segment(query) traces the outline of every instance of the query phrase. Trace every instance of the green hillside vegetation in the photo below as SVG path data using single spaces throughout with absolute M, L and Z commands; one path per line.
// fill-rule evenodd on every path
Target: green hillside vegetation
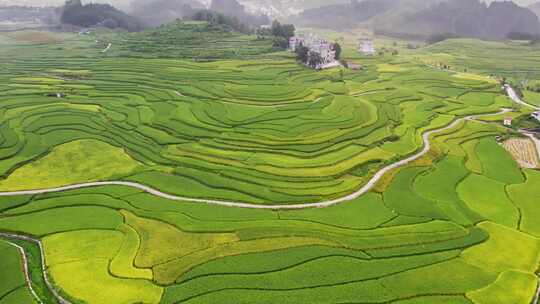
M 208 29 L 208 23 L 176 23 L 151 32 L 124 35 L 103 30 L 90 37 L 66 34 L 66 41 L 50 44 L 19 44 L 12 41 L 0 49 L 4 68 L 0 70 L 0 169 L 2 191 L 39 188 L 101 180 L 134 181 L 171 194 L 193 198 L 250 203 L 261 206 L 314 203 L 343 197 L 360 189 L 379 169 L 424 149 L 422 135 L 470 115 L 496 113 L 513 105 L 494 80 L 436 69 L 425 64 L 426 53 L 375 56 L 367 59 L 357 54 L 346 59 L 362 62 L 365 70 L 331 69 L 317 72 L 296 63 L 291 55 L 268 53 L 263 47 L 244 57 L 227 57 L 240 42 L 217 32 L 195 36 L 197 28 Z M 0 197 L 0 231 L 28 235 L 41 239 L 48 276 L 61 294 L 74 303 L 200 303 L 468 303 L 530 303 L 535 294 L 540 253 L 539 225 L 536 208 L 537 170 L 521 170 L 510 155 L 493 138 L 514 134 L 493 117 L 484 121 L 465 120 L 430 136 L 431 149 L 426 155 L 385 175 L 375 189 L 355 199 L 332 207 L 297 210 L 243 209 L 162 198 L 128 186 L 102 186 L 44 194 Z M 20 257 L 0 240 L 0 266 L 9 270 L 9 280 L 0 272 L 0 304 L 8 303 L 6 293 L 23 298 Z M 178 58 L 153 58 L 160 49 L 135 50 L 140 37 L 161 42 L 164 54 L 178 54 Z M 201 40 L 183 44 L 174 40 L 185 26 L 192 37 L 210 37 L 228 42 L 227 47 Z M 93 37 L 126 37 L 105 54 Z M 40 263 L 29 265 L 34 274 L 41 274 Z M 510 115 L 517 117 L 529 114 L 517 108 Z M 192 59 L 218 54 L 203 63 Z M 247 46 L 269 41 L 247 40 Z M 165 41 L 176 43 L 167 51 Z
M 19 249 L 6 241 L 0 239 L 0 267 L 2 270 L 2 280 L 0 283 L 0 303 L 36 303 L 36 300 L 30 292 L 21 267 L 22 263 L 22 258 Z
M 67 24 L 83 27 L 103 26 L 114 29 L 118 28 L 130 31 L 140 31 L 143 27 L 142 23 L 137 19 L 107 4 L 90 3 L 83 5 L 80 0 L 67 0 L 62 10 L 62 14 L 60 18 L 61 22 Z
M 210 23 L 203 21 L 177 21 L 166 25 L 163 25 L 156 29 L 152 29 L 138 33 L 128 34 L 119 37 L 121 46 L 119 51 L 121 56 L 141 56 L 151 58 L 157 57 L 176 58 L 192 58 L 202 60 L 255 57 L 279 51 L 273 47 L 271 39 L 259 39 L 253 35 L 242 34 L 234 31 L 227 25 Z

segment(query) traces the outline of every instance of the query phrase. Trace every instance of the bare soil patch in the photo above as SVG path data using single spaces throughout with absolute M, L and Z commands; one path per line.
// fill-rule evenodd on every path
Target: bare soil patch
M 538 158 L 538 153 L 535 145 L 533 141 L 529 139 L 521 138 L 513 138 L 504 142 L 503 145 L 504 148 L 511 153 L 514 158 L 522 168 L 527 168 L 531 169 L 540 168 L 540 162 Z

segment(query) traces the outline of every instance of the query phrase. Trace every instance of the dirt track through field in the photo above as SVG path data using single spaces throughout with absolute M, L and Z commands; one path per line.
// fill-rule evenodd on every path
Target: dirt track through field
M 0 192 L 0 196 L 35 195 L 87 188 L 103 186 L 123 186 L 135 188 L 153 195 L 170 200 L 216 205 L 228 207 L 274 210 L 289 210 L 313 208 L 325 208 L 342 203 L 351 201 L 370 191 L 379 181 L 385 174 L 393 170 L 406 165 L 424 156 L 430 151 L 431 147 L 430 136 L 440 133 L 458 126 L 461 122 L 478 118 L 503 114 L 512 111 L 509 109 L 503 109 L 499 112 L 490 114 L 478 115 L 473 115 L 457 119 L 447 126 L 426 132 L 422 135 L 424 147 L 421 151 L 409 157 L 387 166 L 379 170 L 362 188 L 351 194 L 337 199 L 314 203 L 289 204 L 269 205 L 260 205 L 241 202 L 206 199 L 183 197 L 165 193 L 151 187 L 139 183 L 124 181 L 107 181 L 84 183 L 76 184 L 62 187 L 34 190 L 7 192 Z

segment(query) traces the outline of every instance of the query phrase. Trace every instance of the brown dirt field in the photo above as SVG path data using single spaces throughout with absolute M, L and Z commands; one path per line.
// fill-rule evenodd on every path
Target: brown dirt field
M 535 145 L 530 139 L 518 138 L 513 138 L 504 142 L 503 145 L 504 148 L 511 153 L 514 158 L 522 168 L 527 168 L 531 169 L 540 168 L 540 162 L 538 158 L 537 150 Z
M 36 31 L 23 31 L 19 32 L 14 32 L 5 35 L 15 40 L 24 42 L 41 43 L 55 43 L 63 41 L 62 37 L 53 33 L 48 32 Z

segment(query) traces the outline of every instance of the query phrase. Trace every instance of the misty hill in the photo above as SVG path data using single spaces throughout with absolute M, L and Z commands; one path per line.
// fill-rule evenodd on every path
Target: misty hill
M 11 22 L 32 22 L 47 25 L 57 24 L 59 21 L 59 12 L 57 8 L 53 7 L 37 7 L 15 6 L 0 6 L 0 22 L 10 21 Z
M 144 0 L 136 0 L 131 3 L 130 14 L 136 17 L 149 26 L 157 26 L 175 21 L 175 19 L 188 17 L 194 15 L 198 10 L 205 9 L 205 6 L 200 2 L 196 0 L 156 0 L 152 1 Z
M 527 7 L 532 11 L 538 16 L 540 17 L 540 2 L 538 2 L 533 4 L 529 6 Z
M 64 6 L 61 18 L 61 23 L 83 27 L 102 26 L 110 28 L 121 28 L 130 31 L 140 31 L 143 27 L 142 23 L 134 17 L 130 16 L 108 4 L 98 4 L 92 3 L 83 5 L 80 0 L 68 0 Z
M 463 37 L 468 37 L 490 39 L 504 39 L 511 33 L 525 33 L 535 35 L 540 32 L 540 24 L 536 15 L 528 9 L 518 6 L 511 2 L 493 2 L 488 5 L 477 0 L 453 0 L 434 4 L 427 8 L 411 14 L 398 15 L 392 20 L 379 19 L 373 24 L 376 31 L 396 34 L 413 35 L 424 37 L 437 34 L 448 33 Z
M 316 27 L 338 29 L 345 29 L 357 27 L 361 23 L 366 21 L 374 17 L 382 14 L 390 10 L 396 6 L 395 0 L 368 0 L 359 2 L 359 1 L 354 0 L 346 4 L 338 4 L 309 9 L 306 10 L 298 16 L 293 18 L 294 22 L 298 25 L 310 27 Z
M 439 34 L 451 34 L 464 37 L 495 39 L 506 38 L 509 33 L 516 32 L 537 35 L 540 31 L 540 24 L 536 15 L 528 9 L 518 6 L 511 2 L 493 2 L 489 5 L 477 0 L 366 0 L 361 2 L 354 0 L 347 4 L 329 6 L 307 10 L 294 19 L 299 25 L 325 28 L 344 29 L 352 28 L 362 25 L 370 27 L 377 32 L 391 35 L 420 38 L 424 38 Z
M 351 1 L 349 0 L 238 0 L 246 9 L 249 13 L 260 15 L 266 15 L 273 18 L 281 18 L 301 13 L 305 10 L 329 5 L 340 4 L 345 4 Z
M 241 22 L 248 25 L 253 27 L 257 27 L 263 25 L 267 25 L 271 22 L 269 18 L 265 15 L 254 15 L 247 12 L 245 7 L 236 0 L 212 0 L 210 7 L 210 10 L 218 12 L 223 14 L 229 16 L 236 18 Z

